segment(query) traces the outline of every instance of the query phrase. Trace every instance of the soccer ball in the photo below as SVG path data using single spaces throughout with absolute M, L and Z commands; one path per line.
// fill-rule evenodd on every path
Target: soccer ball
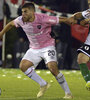
M 90 82 L 89 80 L 86 84 L 86 89 L 90 91 Z

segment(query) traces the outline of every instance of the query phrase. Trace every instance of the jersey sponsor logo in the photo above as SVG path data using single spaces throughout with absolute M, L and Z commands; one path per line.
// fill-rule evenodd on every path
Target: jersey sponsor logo
M 57 20 L 49 19 L 49 22 L 51 22 L 55 23 L 56 21 Z
M 43 32 L 42 31 L 39 33 L 28 33 L 27 35 L 33 36 L 37 36 L 42 34 Z

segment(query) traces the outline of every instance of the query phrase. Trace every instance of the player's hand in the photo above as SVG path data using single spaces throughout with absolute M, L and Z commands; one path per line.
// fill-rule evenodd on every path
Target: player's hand
M 87 20 L 88 19 L 83 19 L 85 20 L 80 21 L 80 25 L 85 27 L 88 23 Z

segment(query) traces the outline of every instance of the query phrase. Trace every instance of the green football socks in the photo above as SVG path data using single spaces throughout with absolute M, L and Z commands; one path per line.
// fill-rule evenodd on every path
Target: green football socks
M 82 75 L 83 76 L 85 81 L 88 82 L 86 81 L 90 81 L 90 73 L 88 67 L 85 63 L 81 63 L 83 64 L 79 64 Z

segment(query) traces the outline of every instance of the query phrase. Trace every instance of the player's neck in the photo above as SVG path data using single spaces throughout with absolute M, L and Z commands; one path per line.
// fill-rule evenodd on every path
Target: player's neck
M 34 22 L 35 18 L 35 16 L 34 16 L 28 20 L 31 22 Z

